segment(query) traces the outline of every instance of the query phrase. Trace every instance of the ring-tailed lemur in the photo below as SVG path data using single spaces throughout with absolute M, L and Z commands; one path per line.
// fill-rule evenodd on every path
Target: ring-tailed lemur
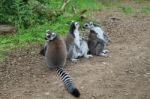
M 60 76 L 64 83 L 65 88 L 69 91 L 68 92 L 72 94 L 73 96 L 78 97 L 80 96 L 80 93 L 73 82 L 70 76 L 68 76 L 70 75 L 66 73 L 63 68 L 66 63 L 67 54 L 66 47 L 64 40 L 53 32 L 49 31 L 47 31 L 46 34 L 45 38 L 46 42 L 45 47 L 41 50 L 45 50 L 45 58 L 49 68 L 55 68 L 56 70 Z
M 88 48 L 87 42 L 81 37 L 80 36 L 79 28 L 80 26 L 79 22 L 72 22 L 70 26 L 70 28 L 69 32 L 66 37 L 65 40 L 67 48 L 68 55 L 68 59 L 69 57 L 72 61 L 73 62 L 77 62 L 77 58 L 83 56 L 86 58 L 88 58 L 92 57 L 92 55 L 88 55 L 87 53 L 89 49 Z
M 84 26 L 85 28 L 90 29 L 89 39 L 88 44 L 91 54 L 99 55 L 103 56 L 107 56 L 107 54 L 105 54 L 109 51 L 105 49 L 106 44 L 110 41 L 109 37 L 108 36 L 100 27 L 95 25 L 95 24 L 92 23 L 94 22 L 88 22 L 90 23 L 86 23 Z

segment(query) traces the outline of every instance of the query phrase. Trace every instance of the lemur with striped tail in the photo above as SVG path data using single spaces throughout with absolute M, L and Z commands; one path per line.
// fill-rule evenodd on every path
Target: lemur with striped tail
M 46 60 L 46 62 L 49 68 L 52 69 L 52 68 L 56 69 L 57 72 L 59 76 L 60 76 L 64 83 L 64 85 L 68 92 L 72 94 L 73 96 L 78 97 L 80 96 L 80 92 L 79 91 L 76 87 L 71 78 L 70 75 L 65 72 L 64 69 L 63 69 L 66 63 L 67 53 L 66 46 L 64 40 L 59 36 L 55 33 L 48 30 L 46 33 L 46 34 L 45 38 L 46 42 L 44 49 L 41 49 L 45 51 L 44 55 Z

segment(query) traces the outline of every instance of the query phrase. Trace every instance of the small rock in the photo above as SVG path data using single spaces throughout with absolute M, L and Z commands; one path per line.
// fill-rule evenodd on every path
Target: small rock
M 34 50 L 33 52 L 32 50 L 31 55 L 35 54 Z
M 123 94 L 127 96 L 130 94 L 128 93 Z
M 81 89 L 84 89 L 83 85 L 82 87 L 81 85 Z
M 45 92 L 45 95 L 50 95 L 50 93 L 49 92 Z
M 17 58 L 20 60 L 21 60 L 21 57 Z

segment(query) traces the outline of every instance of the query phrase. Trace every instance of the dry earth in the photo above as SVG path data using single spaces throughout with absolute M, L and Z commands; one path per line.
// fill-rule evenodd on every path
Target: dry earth
M 102 23 L 103 28 L 108 33 L 111 38 L 112 42 L 108 46 L 109 51 L 109 55 L 107 58 L 95 56 L 94 58 L 88 59 L 82 59 L 76 64 L 70 63 L 72 62 L 67 62 L 66 70 L 70 73 L 81 93 L 80 99 L 150 99 L 150 14 L 126 14 L 114 9 L 112 10 L 97 11 L 93 13 L 92 18 L 96 19 L 97 22 Z M 0 99 L 74 99 L 65 89 L 61 80 L 55 71 L 49 70 L 45 62 L 43 57 L 38 54 L 40 47 L 37 45 L 32 46 L 32 47 L 24 49 L 17 49 L 11 52 L 7 60 L 0 64 Z

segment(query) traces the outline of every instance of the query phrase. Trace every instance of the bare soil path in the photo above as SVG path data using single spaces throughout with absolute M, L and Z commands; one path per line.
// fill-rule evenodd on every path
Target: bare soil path
M 109 57 L 105 58 L 96 56 L 93 58 L 88 60 L 86 59 L 82 59 L 76 64 L 69 62 L 67 64 L 66 69 L 71 75 L 79 89 L 81 93 L 80 99 L 150 99 L 150 14 L 128 14 L 115 10 L 105 10 L 103 11 L 97 11 L 93 13 L 92 18 L 96 18 L 96 21 L 100 22 L 105 30 L 111 38 L 112 42 L 108 45 L 109 53 Z M 65 89 L 61 80 L 57 75 L 55 71 L 49 70 L 45 62 L 43 57 L 38 54 L 40 47 L 34 44 L 32 47 L 24 49 L 18 49 L 11 52 L 8 59 L 4 62 L 0 64 L 0 99 L 74 99 Z

